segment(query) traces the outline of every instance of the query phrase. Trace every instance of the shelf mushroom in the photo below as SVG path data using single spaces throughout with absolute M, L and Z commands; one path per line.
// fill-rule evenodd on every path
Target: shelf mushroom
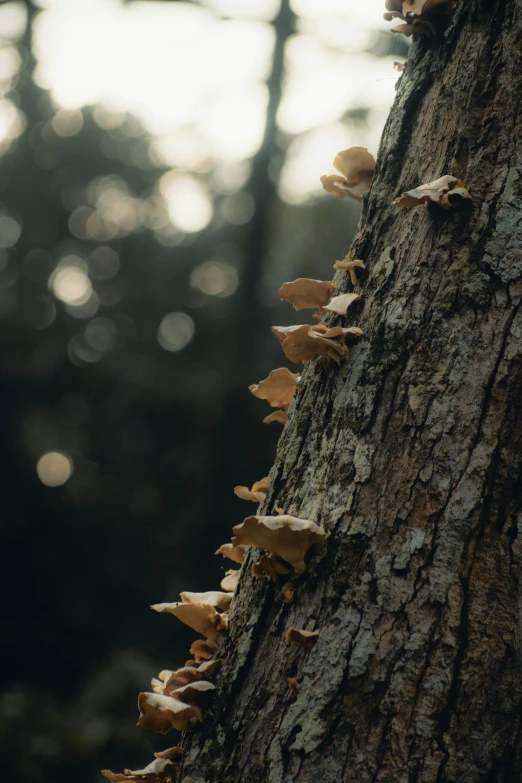
M 280 515 L 275 517 L 252 516 L 245 519 L 243 523 L 233 528 L 234 536 L 232 540 L 233 544 L 252 545 L 257 548 L 278 556 L 292 567 L 296 573 L 303 574 L 306 570 L 305 556 L 311 547 L 324 548 L 328 535 L 324 529 L 309 520 L 304 520 L 288 515 Z
M 472 198 L 462 180 L 456 178 L 450 175 L 446 175 L 436 180 L 425 184 L 420 185 L 413 189 L 404 193 L 393 202 L 393 205 L 402 206 L 409 209 L 419 206 L 426 206 L 431 203 L 434 203 L 449 211 L 454 206 L 454 202 L 461 199 L 470 200 Z
M 148 766 L 141 770 L 132 771 L 127 769 L 122 773 L 114 773 L 109 770 L 102 770 L 102 775 L 112 783 L 125 783 L 125 781 L 146 781 L 149 783 L 172 783 L 177 777 L 179 773 L 179 765 L 177 762 L 183 754 L 182 748 L 174 747 L 161 752 L 154 753 L 155 759 Z
M 202 714 L 200 709 L 196 706 L 172 697 L 153 693 L 139 693 L 138 705 L 141 714 L 138 725 L 142 728 L 165 734 L 172 728 L 183 731 L 193 728 L 198 722 L 202 722 Z
M 338 153 L 333 162 L 334 166 L 343 176 L 334 175 L 322 176 L 321 183 L 324 189 L 339 198 L 349 197 L 361 202 L 370 189 L 376 164 L 375 160 L 365 147 L 353 147 Z

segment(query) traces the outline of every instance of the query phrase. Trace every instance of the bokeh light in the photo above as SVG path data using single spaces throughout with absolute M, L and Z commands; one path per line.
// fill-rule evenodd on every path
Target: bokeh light
M 272 21 L 278 12 L 280 5 L 280 0 L 248 0 L 248 3 L 243 0 L 207 0 L 207 5 L 211 8 L 223 14 L 238 17 L 244 17 Z
M 118 273 L 120 266 L 120 260 L 118 254 L 113 248 L 105 246 L 98 246 L 91 254 L 89 260 L 89 267 L 91 275 L 98 280 L 107 280 L 113 277 Z
M 0 215 L 0 248 L 12 248 L 18 241 L 21 234 L 22 228 L 19 222 L 13 217 L 6 215 Z
M 211 221 L 213 214 L 212 202 L 205 186 L 194 178 L 178 174 L 173 171 L 166 174 L 161 178 L 159 187 L 161 192 L 168 204 L 168 214 L 174 226 L 188 233 L 194 233 L 203 230 Z
M 117 345 L 118 333 L 117 326 L 111 319 L 104 317 L 99 317 L 92 319 L 86 327 L 85 332 L 85 339 L 89 346 L 95 350 L 101 352 L 109 350 Z
M 9 2 L 4 5 L 0 6 L 0 29 L 2 38 L 15 40 L 20 38 L 23 34 L 27 23 L 27 11 L 26 4 L 21 0 L 15 2 Z
M 341 150 L 352 146 L 353 138 L 349 130 L 343 125 L 339 123 L 320 128 L 295 138 L 289 147 L 279 181 L 279 192 L 284 201 L 293 204 L 305 203 L 313 193 L 321 193 L 320 177 L 324 174 L 333 173 L 331 150 Z
M 237 272 L 233 266 L 226 262 L 216 260 L 202 263 L 193 270 L 190 277 L 190 286 L 206 294 L 219 297 L 227 297 L 233 294 L 237 288 L 239 281 Z
M 34 76 L 39 85 L 50 90 L 59 109 L 52 122 L 57 134 L 72 135 L 81 123 L 81 106 L 95 104 L 94 117 L 99 126 L 124 137 L 148 130 L 153 136 L 147 150 L 131 153 L 146 166 L 144 155 L 154 164 L 201 172 L 222 164 L 245 162 L 259 150 L 264 130 L 268 96 L 265 81 L 269 73 L 274 43 L 272 21 L 279 10 L 280 0 L 204 0 L 204 4 L 135 2 L 127 5 L 97 0 L 46 0 L 44 12 L 37 17 L 34 34 L 38 65 Z M 349 112 L 363 107 L 370 113 L 371 143 L 375 148 L 393 97 L 396 77 L 392 69 L 392 56 L 376 58 L 368 53 L 376 30 L 387 29 L 382 17 L 382 0 L 293 0 L 292 7 L 298 17 L 297 32 L 287 41 L 285 53 L 286 73 L 278 121 L 281 130 L 295 139 L 315 129 L 326 132 Z M 143 223 L 151 225 L 139 202 L 127 192 L 116 204 L 95 203 L 89 208 L 81 206 L 71 215 L 70 228 L 76 238 L 104 241 L 138 230 Z M 210 223 L 210 204 L 200 182 L 189 185 L 186 210 L 174 194 L 168 210 L 174 229 L 195 234 Z M 282 196 L 291 190 L 290 203 L 303 203 L 318 193 L 317 184 L 304 177 L 281 189 Z M 227 185 L 227 175 L 217 169 L 213 176 L 218 192 L 230 192 L 246 183 Z M 14 105 L 8 112 L 11 138 L 21 132 Z M 158 239 L 174 245 L 177 240 L 166 225 L 157 227 Z M 139 119 L 141 130 L 129 128 L 129 115 Z M 92 42 L 96 40 L 96 59 L 90 57 Z M 315 147 L 313 153 L 315 169 L 320 160 Z M 192 56 L 196 40 L 200 58 Z M 330 161 L 338 150 L 327 151 Z M 0 103 L 0 139 L 3 117 Z M 294 145 L 292 156 L 300 157 Z
M 90 279 L 84 270 L 76 266 L 63 264 L 65 265 L 58 267 L 51 277 L 50 282 L 51 290 L 57 298 L 68 305 L 77 306 L 84 305 L 90 298 L 92 291 L 92 287 Z
M 73 136 L 80 131 L 83 125 L 83 116 L 81 110 L 77 109 L 62 109 L 56 113 L 52 120 L 52 126 L 54 130 L 59 136 L 66 137 Z
M 172 352 L 178 352 L 185 348 L 193 338 L 195 330 L 195 326 L 192 318 L 185 313 L 181 312 L 172 312 L 163 317 L 159 327 L 157 335 L 159 344 L 166 350 Z
M 42 455 L 38 461 L 36 466 L 37 474 L 41 482 L 47 486 L 52 487 L 57 487 L 66 483 L 72 474 L 73 470 L 73 463 L 69 456 L 61 452 L 53 451 Z
M 221 213 L 226 221 L 234 225 L 243 225 L 249 222 L 253 216 L 255 211 L 255 202 L 252 196 L 247 192 L 243 191 L 228 196 L 224 199 L 221 205 Z
M 26 323 L 35 329 L 40 330 L 46 329 L 53 323 L 56 316 L 56 307 L 53 301 L 48 296 L 36 296 L 26 300 L 24 307 L 23 316 Z

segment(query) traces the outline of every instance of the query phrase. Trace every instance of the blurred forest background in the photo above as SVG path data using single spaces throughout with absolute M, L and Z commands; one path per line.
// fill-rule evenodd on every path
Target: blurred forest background
M 340 201 L 320 191 L 319 175 L 331 173 L 334 154 L 352 145 L 367 146 L 375 155 L 398 77 L 391 64 L 406 55 L 405 39 L 391 35 L 382 19 L 384 0 L 203 0 L 199 2 L 99 0 L 17 0 L 0 3 L 0 357 L 2 413 L 3 662 L 0 701 L 0 780 L 4 783 L 98 783 L 101 769 L 141 768 L 154 750 L 176 744 L 137 728 L 137 695 L 161 669 L 182 665 L 195 634 L 174 619 L 151 612 L 148 604 L 177 599 L 180 590 L 215 590 L 230 562 L 212 554 L 253 507 L 233 495 L 235 484 L 250 485 L 269 471 L 281 427 L 261 423 L 270 410 L 246 389 L 286 361 L 269 325 L 306 322 L 278 299 L 277 287 L 299 276 L 331 280 L 333 262 L 346 253 L 361 211 L 356 202 Z

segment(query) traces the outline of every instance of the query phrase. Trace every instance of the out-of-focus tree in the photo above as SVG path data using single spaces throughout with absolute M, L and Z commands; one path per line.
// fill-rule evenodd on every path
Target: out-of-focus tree
M 174 599 L 181 589 L 204 589 L 219 582 L 226 566 L 211 556 L 233 521 L 245 512 L 232 490 L 236 483 L 250 484 L 268 471 L 279 426 L 264 427 L 259 403 L 249 396 L 245 386 L 264 377 L 279 358 L 278 344 L 266 334 L 270 323 L 295 321 L 274 293 L 279 284 L 300 274 L 329 277 L 331 262 L 344 251 L 360 209 L 314 197 L 301 202 L 284 197 L 289 168 L 302 137 L 280 121 L 289 47 L 306 34 L 303 20 L 285 0 L 265 24 L 273 30 L 272 60 L 267 73 L 268 102 L 265 131 L 255 154 L 230 164 L 205 153 L 192 166 L 180 159 L 180 149 L 194 150 L 195 131 L 180 132 L 167 163 L 167 142 L 150 131 L 139 112 L 95 101 L 78 106 L 61 102 L 46 83 L 42 41 L 50 40 L 52 4 L 12 1 L 1 4 L 0 195 L 0 289 L 2 401 L 2 540 L 5 559 L 4 663 L 0 701 L 0 778 L 31 783 L 93 782 L 100 766 L 138 766 L 155 740 L 136 727 L 131 705 L 157 669 L 183 662 L 190 633 L 177 633 L 147 608 L 160 599 Z M 350 128 L 367 133 L 367 109 L 350 109 L 336 128 L 336 139 Z M 85 30 L 86 64 L 95 70 L 103 28 Z M 144 13 L 148 4 L 128 2 L 124 13 Z M 69 47 L 65 26 L 56 46 Z M 69 9 L 80 17 L 85 5 L 72 3 Z M 383 36 L 379 31 L 367 45 L 374 48 Z M 175 84 L 184 74 L 168 75 Z M 205 4 L 189 5 L 203 13 Z M 194 41 L 194 57 L 202 57 Z

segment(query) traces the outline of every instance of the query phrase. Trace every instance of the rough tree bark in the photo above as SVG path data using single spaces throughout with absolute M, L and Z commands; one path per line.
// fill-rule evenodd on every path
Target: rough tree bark
M 522 127 L 519 116 L 522 81 L 522 3 L 518 0 L 461 0 L 447 27 L 431 45 L 415 41 L 382 141 L 376 173 L 352 251 L 368 265 L 361 278 L 362 305 L 358 321 L 366 334 L 340 369 L 320 358 L 306 366 L 271 473 L 272 487 L 264 514 L 281 505 L 288 513 L 320 523 L 331 532 L 326 550 L 312 561 L 309 572 L 295 580 L 295 601 L 283 605 L 280 586 L 250 577 L 250 554 L 233 604 L 229 634 L 222 640 L 219 657 L 224 659 L 215 702 L 202 727 L 186 737 L 182 783 L 305 783 L 513 783 L 522 779 L 522 573 L 520 456 L 522 443 L 522 313 Z M 436 206 L 408 211 L 390 205 L 401 191 L 448 173 L 463 179 L 473 196 L 473 205 L 445 213 Z M 313 650 L 284 643 L 288 626 L 322 630 Z M 289 675 L 301 684 L 296 694 L 287 687 Z M 337 293 L 346 284 L 341 272 Z

